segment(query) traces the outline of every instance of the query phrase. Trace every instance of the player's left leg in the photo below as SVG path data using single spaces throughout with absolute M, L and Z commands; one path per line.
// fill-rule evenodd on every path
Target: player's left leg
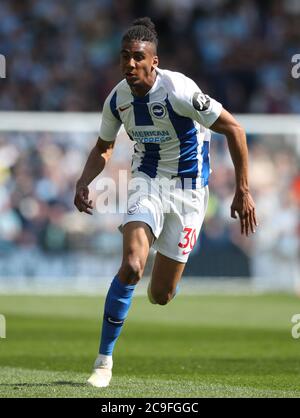
M 153 235 L 151 229 L 148 224 L 140 221 L 132 221 L 123 226 L 123 257 L 122 264 L 117 274 L 114 278 L 111 284 L 105 300 L 104 313 L 99 354 L 96 359 L 93 372 L 87 382 L 96 387 L 105 387 L 109 385 L 112 375 L 112 371 L 113 363 L 112 356 L 115 344 L 120 334 L 131 304 L 135 286 L 142 276 L 145 265 L 153 239 Z
M 186 263 L 180 262 L 165 256 L 157 251 L 153 268 L 151 280 L 148 287 L 148 296 L 151 303 L 156 304 L 164 305 L 171 301 L 175 296 L 177 291 L 177 287 L 180 280 L 185 267 Z

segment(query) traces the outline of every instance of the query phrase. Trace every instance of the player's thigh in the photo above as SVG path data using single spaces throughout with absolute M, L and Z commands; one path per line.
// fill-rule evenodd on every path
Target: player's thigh
M 155 259 L 152 273 L 151 284 L 151 292 L 154 296 L 157 294 L 161 295 L 165 295 L 169 294 L 172 295 L 175 293 L 176 287 L 182 276 L 186 263 L 181 262 L 170 258 L 164 255 L 159 252 L 157 252 Z
M 130 278 L 133 282 L 137 282 L 143 273 L 149 252 L 151 246 L 154 238 L 150 227 L 146 223 L 138 221 L 135 221 L 124 224 L 123 228 L 123 253 L 122 264 L 119 273 L 120 280 L 127 283 Z
M 159 237 L 154 243 L 153 248 L 163 255 L 181 263 L 186 263 L 190 254 L 195 246 L 198 237 L 201 229 L 207 207 L 208 197 L 208 187 L 197 190 L 188 190 L 183 192 L 179 191 L 174 193 L 174 198 L 176 206 L 175 210 L 165 214 L 165 217 L 163 229 Z
M 153 242 L 154 238 L 151 229 L 147 223 L 140 221 L 135 221 L 127 223 L 123 227 L 123 258 L 128 256 L 130 254 L 138 254 L 142 257 L 147 257 L 151 246 Z

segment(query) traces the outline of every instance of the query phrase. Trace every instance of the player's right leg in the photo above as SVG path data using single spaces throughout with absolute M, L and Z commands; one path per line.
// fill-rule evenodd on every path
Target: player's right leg
M 112 368 L 113 364 L 112 357 L 114 347 L 128 313 L 130 306 L 135 286 L 142 276 L 151 245 L 153 240 L 153 236 L 150 228 L 146 223 L 138 221 L 134 221 L 126 224 L 123 228 L 123 258 L 121 267 L 112 282 L 106 298 L 105 305 L 99 354 L 95 362 L 92 376 L 88 379 L 88 383 L 96 387 L 105 387 L 109 385 L 112 375 Z
M 148 298 L 151 303 L 156 304 L 164 305 L 168 303 L 173 299 L 177 292 L 179 282 L 182 276 L 186 263 L 175 260 L 165 256 L 159 252 L 157 252 L 153 268 L 152 273 L 151 279 L 148 286 Z

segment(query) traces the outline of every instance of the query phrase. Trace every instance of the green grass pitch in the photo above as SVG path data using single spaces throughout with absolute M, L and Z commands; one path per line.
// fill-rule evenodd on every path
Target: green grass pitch
M 258 295 L 241 296 L 211 295 L 189 296 L 180 294 L 167 306 L 151 305 L 145 297 L 135 297 L 121 336 L 117 344 L 114 357 L 114 372 L 110 387 L 103 389 L 92 388 L 86 385 L 97 350 L 104 299 L 100 297 L 67 296 L 0 296 L 0 313 L 6 316 L 6 339 L 0 339 L 0 397 L 142 397 L 300 397 L 300 340 L 293 339 L 291 333 L 292 326 L 291 317 L 296 313 L 300 313 L 300 301 L 295 296 L 281 295 Z

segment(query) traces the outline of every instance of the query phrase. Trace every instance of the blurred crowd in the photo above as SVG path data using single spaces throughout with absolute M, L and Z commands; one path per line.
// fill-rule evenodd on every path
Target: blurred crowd
M 97 199 L 100 194 L 96 181 L 91 184 L 90 189 L 95 208 L 93 217 L 80 213 L 73 207 L 74 185 L 81 171 L 89 151 L 95 142 L 96 135 L 67 133 L 1 133 L 0 138 L 0 265 L 1 275 L 14 276 L 21 273 L 29 277 L 40 276 L 67 276 L 113 274 L 121 260 L 122 238 L 117 228 L 122 219 L 122 214 L 100 214 L 97 210 Z M 186 269 L 186 275 L 217 276 L 264 276 L 272 280 L 280 268 L 288 268 L 290 281 L 299 271 L 299 225 L 300 191 L 299 158 L 295 146 L 297 142 L 288 142 L 284 136 L 249 136 L 250 168 L 251 189 L 257 205 L 257 214 L 261 225 L 251 239 L 241 236 L 239 221 L 230 218 L 230 208 L 234 192 L 235 182 L 233 166 L 225 138 L 214 133 L 211 145 L 211 161 L 210 196 L 209 205 L 203 229 Z M 129 170 L 132 144 L 123 132 L 118 140 L 111 160 L 101 176 L 112 179 L 118 184 L 120 170 Z M 286 274 L 281 274 L 287 281 Z
M 291 77 L 292 55 L 300 53 L 300 0 L 294 0 L 88 0 L 84 1 L 74 0 L 1 0 L 0 5 L 0 53 L 6 57 L 6 78 L 0 80 L 0 110 L 61 111 L 101 111 L 106 96 L 121 78 L 119 67 L 120 39 L 134 18 L 147 15 L 155 22 L 159 36 L 160 67 L 183 72 L 196 81 L 200 87 L 234 113 L 300 113 L 300 81 Z M 123 215 L 100 215 L 96 210 L 93 217 L 75 212 L 73 205 L 74 185 L 97 134 L 0 132 L 0 266 L 1 276 L 54 276 L 106 275 L 111 276 L 119 265 L 122 243 L 118 229 Z M 204 227 L 186 269 L 186 274 L 208 276 L 263 276 L 272 281 L 275 275 L 285 280 L 292 280 L 299 275 L 299 220 L 300 198 L 299 151 L 299 137 L 288 138 L 284 134 L 277 136 L 248 136 L 251 167 L 250 178 L 261 226 L 250 240 L 240 236 L 239 221 L 230 218 L 230 207 L 234 191 L 234 173 L 225 138 L 214 134 L 211 146 L 212 175 L 210 181 L 210 200 Z M 125 136 L 118 143 L 105 174 L 118 182 L 118 171 L 129 167 L 132 143 Z M 91 196 L 96 201 L 98 193 L 94 182 L 91 186 Z
M 180 71 L 193 78 L 204 91 L 215 97 L 233 112 L 298 113 L 300 109 L 300 82 L 291 77 L 292 55 L 299 53 L 300 35 L 300 2 L 296 0 L 147 0 L 140 1 L 128 0 L 21 0 L 1 0 L 0 5 L 0 52 L 7 59 L 7 78 L 0 81 L 0 110 L 56 110 L 95 111 L 100 110 L 108 93 L 121 78 L 118 65 L 120 42 L 122 35 L 133 19 L 148 14 L 156 24 L 159 37 L 160 67 Z

